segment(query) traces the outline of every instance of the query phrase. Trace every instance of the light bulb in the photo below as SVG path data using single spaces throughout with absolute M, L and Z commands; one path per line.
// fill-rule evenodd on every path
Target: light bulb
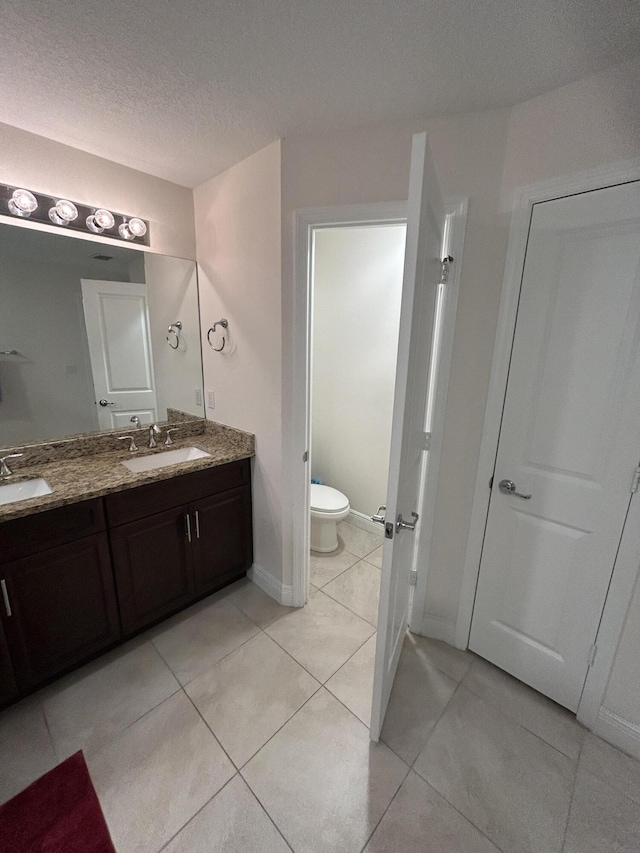
M 106 229 L 112 228 L 115 222 L 113 214 L 109 211 L 105 209 L 97 209 L 94 214 L 90 215 L 86 220 L 86 224 L 90 231 L 94 233 L 101 233 Z
M 58 201 L 55 206 L 49 210 L 49 219 L 55 224 L 65 226 L 70 222 L 75 220 L 78 216 L 78 211 L 76 206 L 72 202 L 63 199 Z
M 31 213 L 37 209 L 38 203 L 34 194 L 27 190 L 23 189 L 15 189 L 11 198 L 8 202 L 8 209 L 14 215 L 26 218 L 30 216 Z
M 129 228 L 128 223 L 124 222 L 118 226 L 118 231 L 120 236 L 124 239 L 130 241 L 135 239 L 135 236 Z
M 127 224 L 130 232 L 136 237 L 143 237 L 147 232 L 147 227 L 145 223 L 142 219 L 138 218 L 130 218 Z

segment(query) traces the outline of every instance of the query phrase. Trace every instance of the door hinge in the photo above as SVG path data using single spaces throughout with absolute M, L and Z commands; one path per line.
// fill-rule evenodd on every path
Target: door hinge
M 308 461 L 309 457 L 309 453 L 307 449 L 303 454 L 303 463 L 309 462 Z
M 489 489 L 491 490 L 493 486 L 494 477 L 492 476 L 489 481 Z
M 409 583 L 410 587 L 417 587 L 418 573 L 416 569 L 411 569 L 410 574 Z
M 631 493 L 637 493 L 640 485 L 640 465 L 638 465 L 634 472 L 633 479 L 631 487 Z
M 589 654 L 588 667 L 592 667 L 594 663 L 596 656 L 597 650 L 597 646 L 595 643 L 591 646 Z
M 427 451 L 430 450 L 431 440 L 432 434 L 429 432 L 425 432 L 423 433 L 424 439 L 423 449 Z
M 448 279 L 449 266 L 454 260 L 452 256 L 448 255 L 441 259 L 441 277 L 440 284 L 446 284 Z

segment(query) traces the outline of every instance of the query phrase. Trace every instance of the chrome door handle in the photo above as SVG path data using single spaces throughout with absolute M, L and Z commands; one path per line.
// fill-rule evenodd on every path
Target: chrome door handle
M 419 518 L 419 516 L 416 512 L 412 512 L 413 523 L 410 523 L 403 520 L 401 513 L 398 517 L 396 524 L 396 531 L 398 532 L 404 529 L 414 531 L 416 527 L 416 524 Z
M 385 515 L 381 514 L 384 511 L 386 511 L 386 506 L 382 505 L 378 508 L 377 514 L 370 516 L 371 520 L 377 523 L 384 525 L 386 520 Z
M 197 509 L 194 513 L 195 520 L 196 534 L 196 538 L 199 539 L 200 537 L 199 511 Z
M 114 402 L 107 401 L 106 399 L 102 399 L 99 401 L 99 405 L 103 407 L 111 406 L 115 406 L 118 405 Z
M 186 535 L 187 537 L 189 542 L 193 541 L 192 540 L 191 529 L 191 523 L 190 516 L 188 513 L 185 515 Z
M 500 491 L 506 494 L 510 494 L 521 498 L 526 500 L 531 499 L 532 495 L 528 494 L 521 493 L 516 491 L 516 486 L 514 482 L 508 479 L 504 479 L 499 482 L 499 487 Z

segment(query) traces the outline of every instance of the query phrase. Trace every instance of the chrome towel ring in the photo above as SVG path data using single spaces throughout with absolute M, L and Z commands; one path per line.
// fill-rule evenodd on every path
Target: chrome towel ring
M 222 344 L 219 348 L 214 346 L 211 341 L 211 334 L 215 332 L 217 326 L 220 325 L 225 329 L 229 328 L 228 327 L 228 321 L 224 318 L 220 320 L 215 322 L 212 327 L 208 330 L 207 337 L 208 342 L 210 346 L 213 350 L 217 352 L 221 352 L 224 350 L 226 342 L 226 338 L 223 334 L 222 339 Z
M 168 327 L 168 333 L 166 339 L 170 347 L 175 350 L 179 348 L 182 328 L 182 321 L 177 321 Z

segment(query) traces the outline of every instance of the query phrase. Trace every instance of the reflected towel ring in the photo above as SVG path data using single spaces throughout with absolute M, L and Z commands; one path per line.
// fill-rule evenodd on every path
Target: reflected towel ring
M 224 318 L 219 321 L 216 321 L 213 325 L 208 331 L 207 335 L 207 339 L 210 346 L 214 351 L 219 352 L 223 351 L 226 343 L 226 339 L 224 335 L 222 337 L 222 346 L 218 348 L 214 346 L 211 342 L 211 334 L 215 331 L 217 326 L 220 325 L 225 329 L 229 328 L 228 327 L 228 321 Z
M 170 347 L 175 350 L 179 348 L 180 342 L 180 336 L 182 329 L 182 325 L 181 321 L 177 321 L 171 324 L 168 328 L 168 333 L 166 339 Z M 173 340 L 173 339 L 175 339 L 175 346 Z

